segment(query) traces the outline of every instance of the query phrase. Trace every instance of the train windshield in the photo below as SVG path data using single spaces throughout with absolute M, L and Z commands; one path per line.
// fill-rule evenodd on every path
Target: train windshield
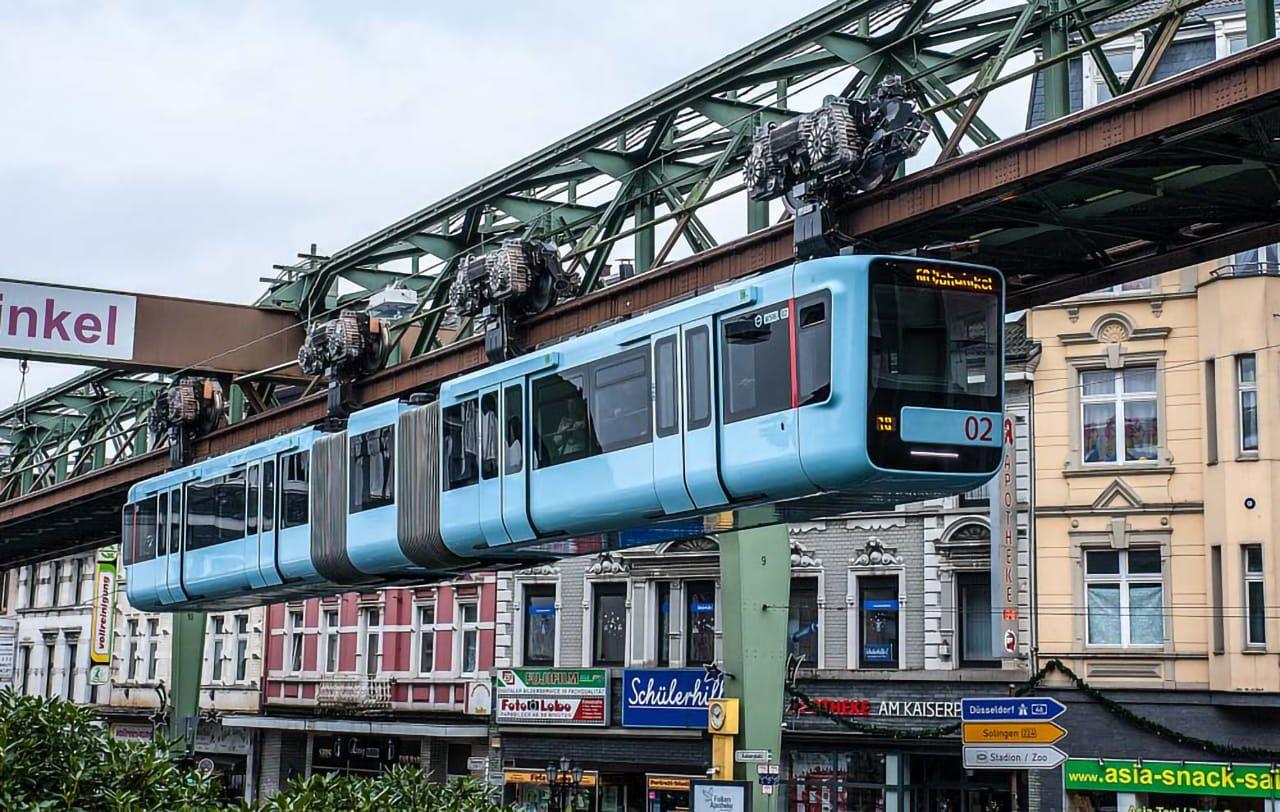
M 919 395 L 909 399 L 919 405 L 946 408 L 976 408 L 982 400 L 999 398 L 1001 390 L 1001 293 L 999 277 L 987 271 L 946 266 L 926 267 L 912 262 L 887 261 L 872 269 L 870 296 L 870 382 L 872 390 L 888 390 Z

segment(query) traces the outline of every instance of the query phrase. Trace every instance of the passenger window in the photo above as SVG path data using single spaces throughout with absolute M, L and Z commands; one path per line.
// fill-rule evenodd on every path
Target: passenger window
M 523 445 L 523 398 L 521 385 L 507 386 L 504 392 L 504 412 L 503 417 L 505 429 L 504 436 L 504 472 L 509 475 L 516 474 L 522 470 L 524 454 Z
M 276 480 L 274 460 L 263 462 L 262 487 L 262 531 L 267 534 L 274 530 Z
M 722 324 L 723 351 L 722 382 L 724 401 L 724 422 L 728 423 L 785 410 L 793 405 L 793 387 L 789 332 L 791 315 L 787 303 L 780 303 L 744 315 L 724 320 Z
M 543 468 L 588 457 L 601 452 L 589 425 L 584 373 L 580 371 L 569 371 L 537 379 L 533 382 L 534 414 L 534 428 L 537 438 L 536 467 Z
M 483 479 L 492 479 L 498 475 L 498 430 L 497 393 L 487 393 L 481 397 L 481 475 Z
M 258 534 L 259 478 L 259 467 L 255 465 L 248 470 L 248 493 L 245 530 L 246 536 L 253 536 Z
M 711 423 L 710 362 L 709 332 L 706 327 L 699 327 L 687 332 L 685 350 L 688 429 L 693 430 L 704 428 Z
M 655 404 L 656 411 L 657 435 L 662 438 L 674 434 L 679 430 L 677 383 L 676 344 L 673 335 L 657 340 L 654 350 Z
M 395 459 L 394 430 L 391 425 L 353 436 L 350 441 L 349 505 L 351 514 L 392 505 L 394 500 Z
M 309 451 L 302 451 L 282 458 L 282 500 L 283 504 L 281 528 L 286 529 L 307 524 L 309 520 Z
M 170 505 L 168 553 L 172 555 L 180 553 L 183 514 L 182 505 L 182 489 L 175 489 L 169 492 Z
M 652 437 L 651 392 L 648 349 L 640 349 L 606 359 L 593 365 L 593 385 L 591 391 L 591 423 L 600 452 L 606 453 L 650 442 Z
M 156 556 L 163 556 L 167 554 L 168 513 L 169 509 L 167 494 L 161 494 L 157 496 L 159 508 L 157 521 L 156 542 Z
M 201 482 L 192 482 L 187 487 L 186 495 L 187 505 L 185 529 L 188 550 L 197 550 L 218 543 L 218 532 L 216 524 L 219 480 L 215 479 Z
M 135 556 L 134 563 L 140 563 L 153 560 L 156 555 L 158 530 L 157 497 L 150 497 L 138 502 L 135 518 L 136 525 L 135 534 Z
M 246 471 L 240 470 L 226 475 L 219 490 L 217 514 L 218 542 L 226 542 L 242 538 L 245 534 L 246 500 Z
M 796 307 L 798 312 L 797 353 L 798 405 L 803 406 L 825 402 L 831 395 L 831 340 L 830 293 L 825 291 L 803 297 L 797 301 Z
M 478 440 L 478 413 L 476 399 L 463 402 L 443 409 L 443 425 L 442 452 L 444 463 L 444 491 L 473 485 L 478 482 L 477 448 Z

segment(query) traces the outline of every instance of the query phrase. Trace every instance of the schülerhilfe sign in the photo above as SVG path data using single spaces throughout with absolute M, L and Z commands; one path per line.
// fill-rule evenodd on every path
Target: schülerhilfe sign
M 707 708 L 710 700 L 723 697 L 724 684 L 722 675 L 709 679 L 706 669 L 624 669 L 622 692 L 622 725 L 626 727 L 675 728 L 705 730 L 707 726 Z
M 31 284 L 0 279 L 0 352 L 9 355 L 54 356 L 72 358 L 131 360 L 134 353 L 136 297 L 68 287 Z

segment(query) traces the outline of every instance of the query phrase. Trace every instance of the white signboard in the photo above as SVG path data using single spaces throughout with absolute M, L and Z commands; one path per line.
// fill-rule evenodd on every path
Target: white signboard
M 751 784 L 747 782 L 715 782 L 694 780 L 691 784 L 691 812 L 751 812 Z
M 965 745 L 963 754 L 964 768 L 969 769 L 1033 769 L 1040 770 L 1056 768 L 1067 760 L 1067 754 L 1057 747 L 1049 745 L 1025 746 L 1014 745 L 1008 746 Z
M 609 690 L 608 673 L 605 669 L 514 668 L 498 670 L 495 674 L 494 719 L 500 723 L 553 723 L 561 725 L 606 726 L 608 722 L 608 708 Z
M 735 750 L 735 761 L 739 763 L 766 763 L 771 761 L 771 752 L 766 749 L 758 749 L 754 750 Z
M 136 297 L 65 287 L 32 284 L 0 279 L 0 352 L 11 354 L 31 353 L 76 358 L 127 360 L 133 358 L 136 314 Z
M 116 551 L 112 548 L 104 548 L 97 551 L 94 585 L 93 615 L 91 621 L 90 648 L 91 663 L 90 684 L 105 684 L 109 676 L 113 623 L 117 583 Z
M 13 681 L 17 629 L 16 620 L 11 618 L 0 619 L 0 686 L 8 685 Z

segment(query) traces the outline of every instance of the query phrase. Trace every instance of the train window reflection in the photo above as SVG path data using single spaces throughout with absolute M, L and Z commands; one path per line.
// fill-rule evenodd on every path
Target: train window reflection
M 282 530 L 307 524 L 309 520 L 309 451 L 304 451 L 283 457 L 281 461 L 282 471 L 282 499 L 283 507 L 281 524 Z
M 482 395 L 481 402 L 481 475 L 483 479 L 492 479 L 498 475 L 498 429 L 497 394 L 495 392 Z
M 687 332 L 685 348 L 688 430 L 703 429 L 711 423 L 710 363 L 709 332 L 706 327 L 700 327 Z
M 654 356 L 655 397 L 656 409 L 657 435 L 662 438 L 677 433 L 679 426 L 677 402 L 677 371 L 675 338 L 670 336 L 658 340 L 655 345 Z
M 350 490 L 349 497 L 351 514 L 391 505 L 394 501 L 395 462 L 394 429 L 391 425 L 353 436 L 350 442 Z
M 519 473 L 523 466 L 523 388 L 520 384 L 505 388 L 504 419 L 505 430 L 504 443 L 504 472 L 509 475 Z
M 781 303 L 723 321 L 724 361 L 722 383 L 725 400 L 725 422 L 728 423 L 781 411 L 792 407 L 792 395 L 790 336 L 790 307 Z
M 797 301 L 798 322 L 796 359 L 797 363 L 798 405 L 802 406 L 825 402 L 831 395 L 831 321 L 828 315 L 830 308 L 830 294 L 826 291 L 806 296 Z
M 609 452 L 649 442 L 651 438 L 649 359 L 647 350 L 637 350 L 598 362 L 593 367 L 593 386 L 591 392 L 591 423 L 600 452 Z
M 443 431 L 442 442 L 444 491 L 478 483 L 478 417 L 477 402 L 474 398 L 443 409 Z
M 536 467 L 542 468 L 588 457 L 601 452 L 589 425 L 585 381 L 585 375 L 578 370 L 540 378 L 533 383 L 534 406 L 534 427 L 537 437 Z

